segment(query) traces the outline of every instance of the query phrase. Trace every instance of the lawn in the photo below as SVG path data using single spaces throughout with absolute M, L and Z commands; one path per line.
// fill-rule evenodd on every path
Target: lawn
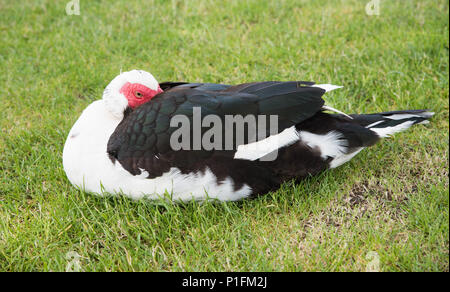
M 449 271 L 449 24 L 448 1 L 380 1 L 379 15 L 366 15 L 366 0 L 356 1 L 256 1 L 92 1 L 80 0 L 80 15 L 65 15 L 67 1 L 0 1 L 0 271 L 61 271 L 78 266 L 87 271 Z M 135 68 L 149 71 L 160 81 L 222 82 L 230 84 L 266 80 L 308 80 L 345 86 L 326 95 L 327 104 L 348 113 L 365 113 L 403 109 L 430 109 L 436 113 L 430 124 L 416 126 L 363 151 L 349 163 L 298 183 L 287 182 L 279 191 L 241 202 L 172 204 L 130 200 L 125 198 L 100 198 L 78 191 L 69 184 L 62 167 L 62 150 L 68 131 L 86 106 L 100 97 L 105 86 L 120 72 Z

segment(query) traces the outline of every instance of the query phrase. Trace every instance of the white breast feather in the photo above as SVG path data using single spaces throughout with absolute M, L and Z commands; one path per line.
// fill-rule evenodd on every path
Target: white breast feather
M 115 195 L 122 194 L 133 199 L 159 199 L 168 193 L 174 201 L 204 200 L 208 198 L 229 201 L 239 200 L 248 197 L 252 191 L 249 185 L 245 185 L 235 191 L 232 179 L 228 178 L 219 183 L 217 178 L 208 168 L 203 172 L 183 174 L 175 166 L 158 178 L 147 179 L 148 173 L 143 171 L 140 175 L 134 176 L 124 169 L 118 161 L 113 164 L 106 152 L 108 139 L 120 121 L 106 110 L 103 100 L 98 100 L 90 105 L 82 114 L 69 133 L 63 152 L 63 165 L 67 176 L 72 184 L 86 191 L 100 195 L 107 193 Z M 72 137 L 74 133 L 78 134 Z

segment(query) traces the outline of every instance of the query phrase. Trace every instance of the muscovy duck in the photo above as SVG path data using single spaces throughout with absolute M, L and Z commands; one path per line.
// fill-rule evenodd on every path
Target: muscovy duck
M 92 103 L 85 109 L 68 134 L 63 153 L 63 166 L 68 178 L 73 185 L 83 190 L 100 195 L 109 194 L 117 195 L 121 194 L 134 199 L 151 199 L 168 198 L 177 201 L 216 199 L 222 201 L 235 201 L 276 190 L 284 181 L 303 178 L 340 165 L 350 160 L 364 148 L 373 145 L 382 138 L 406 129 L 415 124 L 427 123 L 433 113 L 425 110 L 410 110 L 348 115 L 324 105 L 323 93 L 340 87 L 327 84 L 317 85 L 312 82 L 297 81 L 283 82 L 274 81 L 246 83 L 233 86 L 221 84 L 173 82 L 158 83 L 150 73 L 137 70 L 122 73 L 112 80 L 103 92 L 103 98 Z M 203 147 L 201 136 L 212 128 L 203 128 L 196 134 L 195 125 L 204 127 L 206 117 L 215 116 L 206 125 L 212 126 L 212 121 L 225 122 L 227 130 L 235 124 L 227 124 L 226 116 L 263 117 L 265 121 L 276 117 L 272 125 L 256 126 L 260 131 L 255 135 L 255 125 L 247 124 L 243 141 L 233 135 L 231 144 L 216 137 L 212 141 L 216 147 Z M 183 142 L 186 147 L 174 146 L 173 136 L 178 129 L 172 119 L 181 116 L 192 123 L 187 133 L 193 135 L 193 139 Z M 199 124 L 195 110 L 204 123 Z M 222 127 L 218 134 L 227 135 Z M 325 113 L 330 110 L 338 113 Z

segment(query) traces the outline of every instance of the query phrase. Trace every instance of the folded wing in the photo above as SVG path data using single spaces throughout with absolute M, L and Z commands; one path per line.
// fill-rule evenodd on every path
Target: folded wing
M 127 115 L 118 126 L 109 139 L 107 150 L 112 160 L 119 161 L 124 168 L 134 175 L 140 174 L 144 170 L 148 172 L 150 177 L 156 177 L 174 167 L 188 171 L 191 165 L 210 158 L 214 155 L 227 156 L 232 159 L 238 147 L 243 144 L 254 142 L 247 139 L 243 141 L 233 140 L 233 150 L 189 150 L 174 151 L 170 144 L 170 138 L 176 129 L 170 126 L 170 122 L 173 117 L 180 115 L 186 116 L 193 128 L 193 108 L 201 108 L 201 116 L 214 115 L 220 119 L 224 125 L 226 116 L 240 115 L 244 117 L 248 115 L 259 116 L 267 116 L 266 121 L 270 120 L 269 116 L 274 115 L 278 117 L 278 128 L 271 132 L 270 126 L 266 126 L 266 136 L 277 134 L 311 117 L 322 109 L 324 102 L 322 96 L 326 90 L 316 87 L 312 87 L 313 83 L 300 81 L 284 82 L 269 81 L 243 84 L 234 86 L 220 84 L 200 83 L 165 82 L 159 85 L 166 91 L 160 94 L 147 103 L 139 107 Z M 246 129 L 246 131 L 256 132 L 256 129 Z M 202 134 L 209 128 L 202 128 Z

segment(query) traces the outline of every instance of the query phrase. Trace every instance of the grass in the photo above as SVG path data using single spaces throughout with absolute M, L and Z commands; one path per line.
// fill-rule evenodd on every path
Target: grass
M 363 271 L 378 264 L 380 271 L 449 271 L 449 179 L 448 175 L 449 107 L 449 24 L 448 1 L 381 1 L 379 16 L 367 16 L 364 9 L 367 1 L 184 1 L 80 1 L 80 16 L 65 15 L 66 1 L 0 1 L 0 190 L 0 271 L 64 271 L 71 259 L 65 256 L 70 250 L 79 253 L 81 269 L 87 271 Z M 326 95 L 327 104 L 347 112 L 361 113 L 403 109 L 431 109 L 437 113 L 429 125 L 415 127 L 364 151 L 346 165 L 295 184 L 288 181 L 279 191 L 239 203 L 171 205 L 117 198 L 99 198 L 75 190 L 69 183 L 62 168 L 61 155 L 67 133 L 83 109 L 94 100 L 100 98 L 104 88 L 120 71 L 135 68 L 151 71 L 159 81 L 175 80 L 236 83 L 267 80 L 306 80 L 345 85 L 342 89 Z

